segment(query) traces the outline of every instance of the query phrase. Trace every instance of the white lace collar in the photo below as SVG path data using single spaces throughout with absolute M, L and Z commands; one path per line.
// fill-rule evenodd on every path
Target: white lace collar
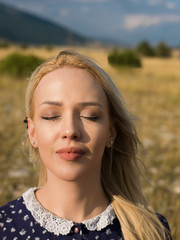
M 25 203 L 26 208 L 30 211 L 35 220 L 43 227 L 48 231 L 53 233 L 56 235 L 66 235 L 70 233 L 71 229 L 74 225 L 74 222 L 59 217 L 46 210 L 38 201 L 36 198 L 34 193 L 37 188 L 31 188 L 22 195 Z M 95 217 L 88 220 L 86 220 L 82 222 L 86 227 L 87 229 L 91 231 L 95 231 L 95 230 L 99 231 L 104 228 L 113 223 L 113 221 L 115 217 L 115 213 L 113 209 L 112 204 L 109 204 L 109 205 L 102 213 Z

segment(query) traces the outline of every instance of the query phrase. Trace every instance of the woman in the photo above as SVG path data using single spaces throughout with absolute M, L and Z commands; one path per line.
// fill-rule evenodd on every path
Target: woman
M 21 198 L 10 203 L 0 209 L 0 236 L 4 239 L 58 239 L 62 240 L 83 239 L 98 239 L 155 240 L 170 239 L 169 226 L 164 217 L 154 212 L 148 205 L 142 193 L 139 178 L 140 173 L 136 157 L 139 141 L 132 120 L 123 105 L 120 94 L 110 78 L 99 66 L 86 57 L 70 51 L 61 51 L 57 57 L 50 60 L 41 65 L 35 70 L 30 79 L 26 95 L 26 109 L 28 128 L 28 140 L 30 144 L 30 161 L 40 163 L 39 187 L 31 189 L 24 193 Z

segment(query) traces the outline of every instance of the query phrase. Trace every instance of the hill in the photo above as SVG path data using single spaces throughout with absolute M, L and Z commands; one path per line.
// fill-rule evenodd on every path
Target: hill
M 19 43 L 42 44 L 58 44 L 56 45 L 65 44 L 84 44 L 91 41 L 89 39 L 78 34 L 62 26 L 56 24 L 49 21 L 33 15 L 18 10 L 14 8 L 4 4 L 0 3 L 0 38 Z

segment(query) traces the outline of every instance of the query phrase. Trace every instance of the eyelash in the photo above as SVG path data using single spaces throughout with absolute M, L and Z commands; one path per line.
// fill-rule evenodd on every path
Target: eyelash
M 82 117 L 91 121 L 97 121 L 99 118 L 99 116 L 88 117 L 84 116 L 79 116 Z
M 55 120 L 61 116 L 57 116 L 47 117 L 41 116 L 42 119 L 47 120 Z
M 88 117 L 84 116 L 79 116 L 82 117 L 91 121 L 97 121 L 99 118 L 99 116 Z M 47 120 L 55 120 L 59 118 L 61 116 L 57 116 L 47 117 L 41 116 L 42 119 Z

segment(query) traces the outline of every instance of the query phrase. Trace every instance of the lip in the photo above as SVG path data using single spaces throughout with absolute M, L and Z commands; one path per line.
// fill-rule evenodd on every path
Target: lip
M 66 148 L 62 148 L 55 152 L 61 157 L 59 158 L 61 158 L 65 160 L 73 161 L 78 159 L 82 157 L 85 153 L 85 151 L 83 149 L 75 147 L 64 147 Z

